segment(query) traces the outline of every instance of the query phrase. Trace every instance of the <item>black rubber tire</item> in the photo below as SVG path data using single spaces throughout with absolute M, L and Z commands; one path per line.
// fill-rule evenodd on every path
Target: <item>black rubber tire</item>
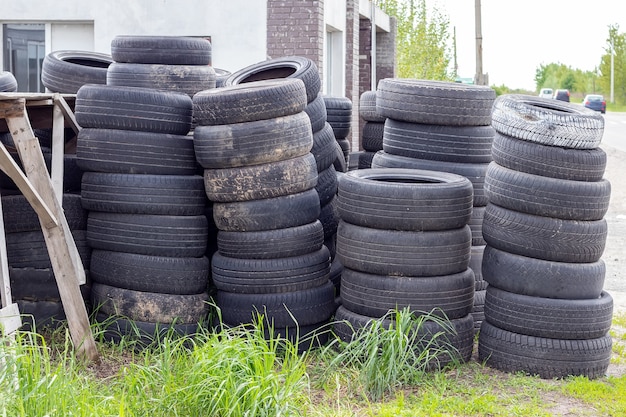
M 604 150 L 600 148 L 586 149 L 571 149 L 554 146 L 550 146 L 509 137 L 496 132 L 492 147 L 492 156 L 494 161 L 500 165 L 510 169 L 531 174 L 574 181 L 600 181 L 603 177 L 607 161 L 607 156 Z
M 75 113 L 76 119 L 79 125 L 84 128 L 117 129 L 181 135 L 186 135 L 191 128 L 192 114 L 192 102 L 190 97 L 185 94 L 165 91 L 160 91 L 148 88 L 112 86 L 88 84 L 81 87 L 76 96 Z
M 327 240 L 336 234 L 340 217 L 337 208 L 337 198 L 333 198 L 326 205 L 322 206 L 319 215 L 319 219 L 322 224 L 324 231 L 324 239 Z
M 39 231 L 12 233 L 6 234 L 6 249 L 8 265 L 17 268 L 35 268 L 39 269 L 52 268 L 50 257 L 43 234 L 40 229 Z M 85 230 L 72 230 L 72 236 L 74 241 L 80 258 L 85 269 L 89 269 L 91 250 L 88 244 Z
M 389 119 L 384 123 L 383 150 L 388 153 L 413 158 L 437 161 L 475 163 L 487 163 L 491 161 L 491 147 L 495 132 L 491 126 L 459 126 L 437 125 L 411 123 Z
M 591 299 L 600 297 L 605 278 L 606 268 L 604 261 L 600 259 L 596 262 L 588 263 L 553 262 L 513 254 L 487 245 L 484 250 L 482 268 L 483 279 L 491 285 L 503 290 L 523 295 L 539 297 L 565 299 Z
M 216 87 L 216 74 L 212 67 L 205 65 L 178 65 L 156 64 L 121 63 L 112 63 L 107 70 L 107 85 L 152 88 L 158 90 L 182 93 L 186 94 L 191 97 L 198 92 Z
M 230 71 L 223 69 L 213 67 L 214 70 L 216 74 L 216 86 L 217 88 L 225 86 L 225 82 L 228 77 L 232 74 Z
M 378 151 L 383 149 L 384 123 L 366 122 L 363 126 L 361 140 L 361 146 L 365 151 L 374 152 Z
M 472 232 L 472 246 L 484 246 L 486 243 L 483 237 L 482 232 L 482 226 L 484 215 L 485 210 L 485 206 L 479 207 L 474 205 L 468 224 Z
M 217 291 L 217 304 L 221 311 L 223 321 L 227 323 L 238 324 L 252 323 L 257 313 L 263 314 L 265 319 L 277 327 L 304 326 L 322 322 L 330 318 L 336 309 L 335 302 L 334 285 L 328 281 L 320 286 L 299 291 L 270 294 L 243 294 L 221 291 Z
M 204 182 L 202 176 L 122 174 L 87 172 L 83 175 L 81 196 L 83 208 L 94 211 L 135 214 L 188 215 L 200 215 L 204 213 L 207 200 L 204 188 Z
M 294 291 L 300 291 L 318 287 L 328 282 L 330 269 L 330 255 L 328 249 L 324 245 L 319 250 L 296 256 L 270 259 L 246 259 L 225 257 L 219 253 L 214 254 L 212 260 L 212 280 L 218 290 L 234 293 L 257 294 L 284 293 Z
M 313 144 L 311 152 L 315 158 L 318 172 L 321 172 L 333 165 L 335 160 L 338 157 L 336 140 L 332 128 L 330 124 L 326 122 L 325 127 L 313 134 Z
M 611 191 L 610 181 L 604 179 L 592 182 L 564 180 L 530 174 L 509 169 L 492 162 L 487 171 L 485 182 L 485 191 L 490 203 L 506 208 L 533 215 L 570 220 L 590 221 L 602 219 L 608 210 Z
M 490 203 L 486 208 L 483 223 L 483 236 L 487 244 L 501 250 L 519 255 L 559 262 L 590 263 L 598 261 L 603 253 L 607 236 L 607 220 L 586 221 L 566 220 L 526 214 L 500 207 Z
M 92 254 L 90 274 L 93 281 L 101 284 L 138 291 L 144 291 L 168 294 L 197 294 L 207 290 L 210 271 L 209 261 L 208 257 L 186 258 L 165 257 L 99 250 L 94 250 Z
M 593 149 L 598 147 L 601 141 L 604 129 L 604 120 L 602 115 L 597 112 L 576 104 L 550 99 L 526 95 L 509 94 L 498 97 L 493 104 L 492 125 L 496 131 L 504 135 L 519 139 L 551 146 L 575 149 Z
M 516 373 L 522 372 L 538 376 L 545 379 L 562 378 L 569 376 L 585 376 L 591 379 L 603 377 L 610 363 L 612 340 L 609 334 L 596 339 L 576 340 L 567 340 L 526 336 L 500 329 L 492 325 L 487 321 L 483 321 L 480 331 L 478 347 L 479 360 L 488 366 L 506 372 Z
M 209 311 L 209 297 L 206 292 L 195 294 L 179 294 L 159 293 L 144 291 L 137 291 L 93 282 L 91 293 L 91 300 L 94 307 L 98 312 L 112 316 L 119 315 L 134 320 L 158 323 L 175 323 L 184 324 L 197 323 L 205 320 Z
M 232 258 L 255 259 L 263 259 L 284 258 L 303 255 L 321 249 L 324 242 L 323 225 L 316 219 L 314 222 L 299 226 L 270 230 L 251 232 L 219 231 L 217 235 L 217 244 L 221 255 Z
M 300 193 L 267 199 L 225 203 L 213 203 L 214 222 L 219 230 L 244 232 L 268 230 L 299 226 L 315 221 L 320 215 L 319 199 L 316 190 L 312 189 Z
M 367 273 L 379 275 L 391 275 L 419 277 L 447 275 L 459 273 L 467 269 L 469 264 L 471 240 L 471 232 L 468 226 L 458 229 L 418 232 L 375 229 L 353 225 L 344 221 L 340 221 L 337 231 L 337 254 L 344 267 Z
M 544 298 L 517 294 L 501 290 L 493 286 L 489 286 L 486 291 L 485 308 L 485 317 L 488 322 L 501 329 L 530 336 L 560 339 L 590 339 L 599 338 L 607 334 L 611 326 L 613 307 L 613 298 L 604 291 L 599 298 L 573 300 Z
M 6 234 L 34 231 L 41 231 L 42 229 L 37 215 L 29 203 L 23 195 L 20 194 L 16 195 L 2 195 L 2 205 L 3 217 L 5 222 L 4 229 Z M 87 223 L 87 212 L 82 206 L 81 196 L 78 194 L 64 193 L 62 200 L 62 208 L 70 230 L 85 230 Z
M 389 310 L 409 308 L 414 315 L 421 315 L 431 313 L 437 316 L 452 319 L 464 317 L 471 313 L 474 297 L 475 278 L 472 270 L 468 268 L 460 273 L 442 276 L 421 277 L 376 275 L 357 271 L 344 267 L 341 279 L 341 293 L 342 305 L 349 310 L 359 314 L 375 317 L 383 317 Z
M 336 140 L 334 144 L 335 152 L 335 158 L 332 162 L 336 172 L 344 173 L 348 171 L 347 162 L 348 164 L 349 150 L 348 152 L 348 156 L 346 156 L 346 151 L 344 151 Z
M 205 254 L 207 245 L 208 227 L 207 219 L 204 215 L 192 216 L 174 216 L 97 212 L 93 211 L 89 213 L 87 231 L 87 241 L 92 248 L 113 251 L 157 256 L 180 257 L 200 257 Z
M 304 110 L 304 111 L 308 116 L 310 121 L 311 127 L 311 131 L 314 133 L 322 129 L 327 121 L 327 117 L 325 103 L 323 95 L 318 95 L 312 102 L 308 103 Z
M 462 318 L 450 320 L 444 327 L 440 323 L 430 320 L 424 320 L 415 337 L 416 341 L 432 342 L 429 347 L 433 349 L 431 363 L 428 368 L 434 369 L 441 368 L 455 359 L 465 363 L 470 360 L 473 351 L 474 327 L 473 319 L 470 314 Z M 382 326 L 387 330 L 393 324 L 393 320 L 366 316 L 352 312 L 343 306 L 339 306 L 336 312 L 333 323 L 333 331 L 344 343 L 353 340 L 355 331 L 369 326 L 372 321 L 382 321 Z M 425 347 L 417 345 L 418 350 Z M 442 350 L 437 352 L 438 348 Z
M 14 299 L 18 306 L 22 319 L 21 331 L 29 332 L 41 332 L 44 330 L 49 330 L 56 329 L 66 324 L 66 316 L 61 301 L 37 301 Z
M 51 52 L 44 57 L 41 70 L 41 80 L 43 85 L 51 92 L 71 94 L 76 94 L 81 87 L 86 84 L 106 84 L 107 68 L 114 62 L 111 56 L 107 54 L 86 51 L 70 50 L 59 50 Z
M 256 121 L 291 115 L 301 112 L 306 108 L 306 94 L 304 84 L 298 79 L 279 79 L 259 81 L 238 85 L 227 86 L 220 88 L 205 90 L 193 95 L 193 112 L 195 121 L 199 125 L 220 125 Z
M 318 68 L 313 61 L 305 57 L 297 56 L 289 56 L 284 57 L 274 58 L 247 66 L 233 73 L 225 82 L 226 86 L 242 84 L 262 80 L 269 80 L 286 78 L 291 79 L 299 79 L 304 83 L 308 104 L 317 98 L 321 88 L 321 81 Z
M 441 172 L 404 169 L 378 168 L 351 171 L 342 176 L 339 184 L 337 208 L 341 219 L 352 224 L 379 229 L 422 231 L 443 230 L 460 228 L 468 224 L 472 212 L 473 192 L 472 185 L 468 179 L 458 175 Z
M 51 268 L 17 268 L 9 267 L 9 273 L 11 288 L 12 299 L 37 302 L 42 301 L 61 302 L 61 298 L 55 277 L 54 272 Z M 81 295 L 84 300 L 89 300 L 90 296 L 90 286 L 89 271 L 85 271 L 87 274 L 87 282 L 89 283 L 80 286 Z M 20 310 L 21 315 L 26 311 Z
M 16 92 L 18 87 L 17 81 L 12 73 L 8 71 L 0 71 L 0 92 Z
M 361 94 L 359 102 L 359 114 L 362 119 L 367 122 L 384 123 L 387 118 L 383 116 L 377 111 L 376 104 L 376 91 L 366 91 Z
M 315 187 L 316 190 L 320 199 L 320 206 L 324 206 L 329 203 L 332 199 L 336 197 L 337 193 L 338 185 L 338 179 L 337 172 L 334 166 L 332 166 L 319 173 L 317 183 Z
M 333 129 L 333 132 L 336 139 L 345 139 L 349 135 L 351 127 L 352 109 L 352 103 L 349 98 L 343 97 L 323 96 L 325 103 L 327 115 L 327 121 Z
M 362 152 L 358 152 L 358 164 L 357 169 L 367 169 L 372 167 L 372 161 L 376 152 L 370 152 L 364 151 Z
M 439 161 L 434 161 L 404 157 L 390 154 L 383 151 L 379 151 L 372 157 L 372 168 L 404 168 L 448 172 L 464 176 L 469 179 L 474 189 L 473 206 L 487 206 L 488 200 L 484 191 L 484 184 L 488 163 L 481 164 L 465 163 L 458 162 L 458 163 Z
M 310 123 L 305 113 L 301 112 L 293 115 L 257 121 L 225 125 L 199 126 L 194 129 L 193 140 L 197 159 L 201 166 L 208 169 L 227 168 L 239 167 L 269 163 L 297 157 L 309 153 L 313 145 L 313 136 Z
M 189 65 L 207 66 L 211 64 L 212 52 L 212 46 L 209 40 L 197 37 L 157 36 L 117 35 L 111 42 L 111 55 L 116 62 L 123 63 L 154 64 Z
M 335 257 L 332 259 L 330 272 L 329 275 L 329 279 L 333 284 L 335 286 L 336 294 L 339 299 L 340 295 L 341 276 L 344 268 L 339 259 Z M 331 254 L 332 256 L 332 251 Z
M 204 181 L 206 193 L 209 199 L 214 202 L 229 202 L 244 201 L 274 198 L 306 191 L 315 187 L 318 175 L 314 156 L 307 152 L 305 155 L 285 160 L 250 166 L 216 169 L 205 169 L 204 174 Z
M 76 151 L 77 165 L 85 171 L 136 174 L 179 175 L 193 175 L 201 172 L 197 162 L 192 138 L 186 135 L 179 135 L 161 134 L 139 131 L 108 129 L 96 129 L 84 128 L 79 132 Z
M 78 166 L 76 156 L 75 154 L 68 153 L 63 155 L 63 192 L 76 193 L 80 192 L 80 183 L 83 172 Z M 13 190 L 17 192 L 18 188 L 14 183 L 3 171 L 0 171 L 0 189 Z M 50 173 L 52 155 L 50 149 L 41 148 L 44 160 L 48 173 Z M 16 162 L 19 167 L 23 170 L 23 166 L 17 152 L 10 150 L 9 154 Z
M 482 265 L 484 254 L 485 249 L 486 245 L 472 245 L 470 252 L 470 261 L 469 266 L 474 272 L 476 283 L 482 282 L 486 283 L 483 278 L 482 273 Z M 485 288 L 478 288 L 478 284 L 476 290 L 481 290 Z
M 380 79 L 376 96 L 377 111 L 384 117 L 415 123 L 460 126 L 488 126 L 491 122 L 491 111 L 496 95 L 494 90 L 487 86 L 471 85 L 450 82 L 393 78 Z

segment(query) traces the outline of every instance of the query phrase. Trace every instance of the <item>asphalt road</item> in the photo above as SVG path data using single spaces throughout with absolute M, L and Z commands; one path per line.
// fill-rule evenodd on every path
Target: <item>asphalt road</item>
M 609 112 L 604 115 L 605 123 L 604 136 L 603 134 L 602 144 L 608 145 L 617 149 L 626 152 L 626 112 L 617 113 Z

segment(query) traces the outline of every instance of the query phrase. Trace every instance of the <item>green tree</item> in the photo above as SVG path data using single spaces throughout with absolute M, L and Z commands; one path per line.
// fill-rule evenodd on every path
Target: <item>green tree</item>
M 397 19 L 396 54 L 398 65 L 398 76 L 402 78 L 409 78 L 439 80 L 452 80 L 452 75 L 450 69 L 451 54 L 449 44 L 449 18 L 440 13 L 437 8 L 427 6 L 426 0 L 377 0 L 376 4 L 387 14 Z
M 598 78 L 598 83 L 601 89 L 607 97 L 607 101 L 610 96 L 611 52 L 614 51 L 614 98 L 616 103 L 621 104 L 626 104 L 626 34 L 619 32 L 619 25 L 615 24 L 609 26 L 609 35 L 607 39 L 607 45 L 605 49 L 606 53 L 601 58 L 601 62 L 599 68 L 600 75 Z

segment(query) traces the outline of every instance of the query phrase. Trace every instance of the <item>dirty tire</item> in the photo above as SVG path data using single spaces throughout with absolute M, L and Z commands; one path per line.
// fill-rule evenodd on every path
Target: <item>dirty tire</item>
M 14 76 L 11 72 L 7 71 L 0 71 L 0 92 L 13 92 L 17 91 L 17 82 Z
M 200 257 L 204 255 L 207 247 L 208 225 L 207 219 L 204 215 L 192 216 L 177 216 L 116 213 L 97 212 L 93 211 L 89 213 L 87 231 L 87 240 L 92 248 L 105 250 L 158 256 L 181 257 Z
M 501 329 L 530 336 L 560 339 L 592 339 L 601 337 L 608 333 L 611 326 L 613 307 L 613 299 L 609 294 L 603 291 L 599 298 L 573 300 L 544 298 L 517 294 L 501 290 L 493 286 L 489 286 L 486 291 L 485 306 L 485 315 L 488 322 Z
M 575 149 L 593 149 L 598 147 L 601 141 L 604 129 L 604 117 L 599 113 L 576 104 L 533 96 L 512 94 L 507 94 L 497 98 L 493 104 L 492 125 L 495 130 L 501 134 L 515 138 L 546 145 Z
M 204 213 L 207 198 L 205 193 L 203 180 L 202 176 L 123 174 L 87 172 L 83 175 L 81 196 L 83 208 L 87 210 L 119 213 L 138 214 L 187 215 L 200 215 Z
M 486 245 L 483 253 L 482 270 L 483 279 L 491 285 L 503 290 L 523 295 L 539 297 L 563 299 L 593 299 L 599 297 L 602 291 L 606 273 L 606 267 L 603 259 L 590 263 L 555 262 L 517 255 Z
M 252 323 L 257 314 L 263 314 L 265 319 L 272 323 L 275 327 L 304 326 L 322 322 L 330 318 L 336 309 L 335 304 L 334 286 L 329 281 L 320 286 L 304 290 L 272 294 L 241 294 L 222 291 L 217 291 L 217 304 L 221 311 L 224 322 L 233 324 L 246 323 Z
M 457 229 L 419 232 L 376 229 L 353 225 L 344 221 L 340 221 L 337 231 L 337 255 L 340 259 L 344 267 L 371 274 L 422 277 L 446 275 L 459 273 L 467 269 L 469 264 L 471 241 L 471 232 L 468 226 Z
M 391 78 L 380 80 L 376 96 L 376 104 L 377 110 L 382 116 L 407 122 L 426 124 L 462 126 L 488 126 L 491 122 L 491 112 L 493 103 L 496 97 L 495 91 L 487 86 L 470 85 L 440 81 L 433 81 Z
M 296 79 L 281 79 L 260 81 L 237 85 L 227 86 L 217 89 L 210 89 L 196 93 L 193 98 L 193 108 L 194 118 L 198 125 L 220 125 L 263 120 L 295 114 L 303 111 L 306 105 L 306 95 L 303 83 Z
M 474 206 L 468 224 L 472 232 L 472 246 L 483 246 L 487 243 L 484 240 L 482 233 L 482 226 L 484 215 L 485 210 L 485 206 Z
M 247 259 L 226 257 L 218 253 L 214 254 L 212 260 L 212 280 L 218 290 L 234 293 L 255 294 L 284 293 L 318 287 L 328 282 L 330 269 L 330 257 L 328 249 L 323 246 L 319 250 L 296 256 L 270 259 Z
M 298 226 L 292 227 L 252 232 L 219 231 L 217 235 L 217 243 L 220 254 L 226 257 L 249 259 L 261 259 L 284 258 L 302 255 L 321 249 L 324 242 L 324 236 L 322 224 L 316 219 L 314 222 Z
M 320 216 L 319 198 L 314 188 L 300 193 L 267 199 L 225 203 L 213 203 L 214 222 L 219 230 L 244 232 L 277 229 L 298 226 L 313 222 Z
M 149 88 L 159 90 L 183 93 L 191 97 L 198 92 L 216 87 L 216 74 L 212 67 L 205 65 L 176 65 L 156 64 L 114 63 L 109 66 L 107 73 L 107 85 Z
M 180 175 L 192 175 L 201 172 L 197 162 L 194 150 L 194 141 L 188 135 L 179 135 L 161 134 L 137 131 L 110 129 L 96 129 L 84 128 L 79 132 L 76 153 L 77 163 L 79 167 L 86 171 L 135 174 Z
M 138 291 L 115 287 L 94 282 L 92 286 L 91 300 L 94 307 L 99 312 L 110 315 L 119 315 L 132 320 L 160 323 L 178 323 L 182 324 L 197 323 L 204 320 L 208 314 L 209 308 L 209 297 L 206 292 L 195 294 L 170 294 L 142 291 Z
M 530 174 L 575 181 L 598 181 L 602 180 L 606 166 L 607 158 L 605 151 L 600 148 L 586 149 L 572 149 L 535 143 L 503 135 L 496 132 L 492 148 L 492 156 L 494 161 L 500 165 L 510 169 Z
M 313 139 L 310 123 L 305 113 L 301 112 L 293 115 L 264 120 L 225 125 L 199 126 L 194 129 L 193 141 L 197 159 L 201 166 L 208 169 L 229 168 L 269 163 L 297 157 L 309 153 L 313 145 Z
M 319 173 L 317 183 L 315 187 L 316 190 L 320 199 L 320 206 L 324 206 L 330 202 L 337 195 L 338 183 L 337 172 L 334 166 L 332 166 Z
M 501 250 L 519 255 L 558 262 L 590 263 L 598 261 L 603 253 L 607 236 L 607 224 L 605 219 L 593 221 L 564 220 L 527 214 L 500 207 L 490 203 L 486 208 L 483 223 L 483 236 L 487 244 Z
M 479 335 L 478 352 L 480 361 L 491 367 L 502 371 L 511 373 L 522 372 L 533 375 L 538 375 L 543 379 L 562 378 L 569 376 L 585 376 L 592 379 L 604 376 L 609 365 L 612 346 L 611 336 L 607 335 L 595 339 L 577 340 L 568 340 L 527 336 L 497 328 L 487 321 L 483 321 Z
M 308 115 L 311 125 L 311 131 L 314 133 L 320 130 L 324 127 L 327 120 L 326 108 L 323 96 L 319 95 L 312 102 L 308 103 L 304 110 L 304 112 Z
M 563 180 L 530 174 L 509 169 L 492 162 L 487 171 L 485 182 L 485 191 L 490 203 L 506 208 L 533 215 L 570 220 L 590 221 L 602 219 L 608 210 L 611 191 L 611 186 L 609 181 L 605 179 L 593 182 Z
M 362 119 L 367 122 L 384 123 L 387 118 L 383 116 L 377 111 L 376 104 L 376 91 L 366 91 L 361 94 L 359 102 L 359 114 Z
M 384 149 L 383 148 L 384 123 L 366 122 L 363 127 L 361 139 L 361 146 L 365 151 L 374 152 Z
M 43 85 L 51 92 L 71 94 L 76 94 L 83 85 L 90 84 L 106 84 L 107 69 L 113 62 L 112 56 L 106 54 L 93 52 L 72 50 L 59 50 L 51 52 L 44 57 L 41 70 L 41 80 Z
M 236 85 L 253 82 L 261 80 L 270 80 L 286 78 L 289 79 L 298 79 L 303 82 L 306 91 L 307 103 L 310 103 L 317 98 L 321 88 L 321 81 L 318 69 L 314 62 L 306 57 L 294 56 L 288 56 L 271 59 L 250 65 L 231 74 L 225 82 L 226 86 Z
M 41 230 L 37 231 L 29 232 L 10 233 L 6 235 L 6 249 L 8 265 L 17 268 L 37 268 L 39 269 L 52 268 L 52 264 L 49 255 L 48 249 Z M 80 258 L 85 269 L 89 269 L 91 249 L 87 242 L 85 230 L 73 230 L 72 235 Z
M 119 63 L 186 65 L 207 66 L 211 64 L 211 57 L 212 49 L 210 41 L 202 38 L 194 37 L 162 36 L 145 36 L 121 35 L 115 37 L 111 42 L 111 54 L 113 59 Z
M 113 86 L 88 84 L 81 87 L 76 96 L 75 114 L 78 124 L 84 128 L 117 129 L 181 135 L 187 134 L 191 128 L 192 114 L 192 102 L 190 97 L 182 93 L 160 91 L 149 88 Z
M 102 284 L 139 291 L 144 291 L 168 294 L 196 294 L 206 291 L 210 274 L 209 259 L 205 257 L 191 258 L 181 258 L 154 256 L 99 250 L 93 250 L 90 271 L 93 281 Z
M 414 315 L 422 315 L 431 313 L 440 317 L 452 319 L 464 317 L 471 313 L 474 297 L 475 278 L 472 270 L 468 268 L 460 273 L 442 276 L 422 277 L 396 276 L 385 276 L 360 272 L 344 267 L 341 280 L 341 297 L 343 306 L 349 310 L 363 315 L 375 317 L 382 317 L 391 309 L 401 310 L 408 307 Z
M 342 220 L 357 225 L 379 229 L 422 231 L 431 230 L 443 230 L 460 228 L 468 224 L 472 212 L 473 194 L 472 185 L 468 179 L 458 175 L 441 172 L 403 169 L 392 169 L 378 168 L 376 169 L 350 171 L 340 178 L 338 193 L 338 212 Z
M 30 204 L 23 195 L 2 195 L 2 206 L 3 216 L 5 220 L 5 234 L 33 231 L 41 231 L 41 225 L 38 217 Z M 85 230 L 87 223 L 87 211 L 82 207 L 81 196 L 78 194 L 64 193 L 62 200 L 62 207 L 70 230 Z
M 324 127 L 313 134 L 313 144 L 311 152 L 315 158 L 318 172 L 321 172 L 330 167 L 338 156 L 336 140 L 331 125 L 327 122 Z

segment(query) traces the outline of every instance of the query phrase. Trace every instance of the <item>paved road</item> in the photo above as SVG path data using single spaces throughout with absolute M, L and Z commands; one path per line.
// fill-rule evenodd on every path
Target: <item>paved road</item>
M 617 113 L 609 112 L 604 115 L 605 121 L 605 128 L 602 143 L 626 152 L 626 112 Z

